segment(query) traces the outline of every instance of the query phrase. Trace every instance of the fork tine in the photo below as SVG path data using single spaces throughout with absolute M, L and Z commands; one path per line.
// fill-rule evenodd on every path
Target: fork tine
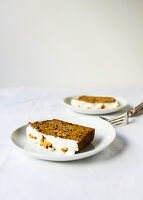
M 108 119 L 104 117 L 100 116 L 101 118 L 107 121 L 113 125 L 114 127 L 118 127 L 124 125 L 128 123 L 128 117 L 127 112 L 124 113 L 118 116 Z
M 118 127 L 128 124 L 124 122 L 124 123 L 112 124 L 112 126 L 116 128 L 117 127 Z
M 112 124 L 116 124 L 123 123 L 127 123 L 129 121 L 125 120 L 121 120 L 119 121 L 113 122 L 109 122 Z
M 123 120 L 114 122 L 109 122 L 114 126 L 124 125 L 128 123 L 128 120 L 126 119 Z
M 111 122 L 109 123 L 113 124 L 126 123 L 129 121 L 126 119 L 123 120 L 120 120 L 115 122 Z
M 99 116 L 100 118 L 104 120 L 109 122 L 109 119 L 106 118 L 102 116 Z
M 125 116 L 121 116 L 123 117 L 118 117 L 118 118 L 111 120 L 113 119 L 109 119 L 109 122 L 114 122 L 123 120 L 127 117 Z
M 127 112 L 126 112 L 121 115 L 115 118 L 110 119 L 110 121 L 109 122 L 115 127 L 119 126 L 117 127 L 124 125 L 128 123 L 128 121 Z
M 122 114 L 118 116 L 116 116 L 114 117 L 109 119 L 109 121 L 113 121 L 118 119 L 123 118 L 126 116 L 127 116 L 127 112 L 126 112 Z

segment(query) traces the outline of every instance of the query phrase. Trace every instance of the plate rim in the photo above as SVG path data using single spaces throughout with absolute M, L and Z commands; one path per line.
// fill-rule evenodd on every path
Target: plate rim
M 104 121 L 105 124 L 109 124 L 108 125 L 112 130 L 112 136 L 108 142 L 102 147 L 97 150 L 97 148 L 95 151 L 95 149 L 91 151 L 85 152 L 82 153 L 82 157 L 80 153 L 75 154 L 71 156 L 63 157 L 59 157 L 55 156 L 55 157 L 50 155 L 50 156 L 45 154 L 34 152 L 29 151 L 21 147 L 15 142 L 13 136 L 14 138 L 14 135 L 18 130 L 19 129 L 23 128 L 22 129 L 27 127 L 27 124 L 26 124 L 15 129 L 12 133 L 10 137 L 11 139 L 12 144 L 17 148 L 23 152 L 27 154 L 32 157 L 43 160 L 50 161 L 62 162 L 78 160 L 82 159 L 95 155 L 100 152 L 104 150 L 107 147 L 115 140 L 116 136 L 116 131 L 112 125 L 108 122 L 100 118 L 100 120 Z

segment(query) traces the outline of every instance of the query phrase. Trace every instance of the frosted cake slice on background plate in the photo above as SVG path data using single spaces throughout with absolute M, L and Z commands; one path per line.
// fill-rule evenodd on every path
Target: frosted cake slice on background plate
M 103 97 L 91 96 L 87 96 L 83 95 L 71 100 L 71 105 L 77 108 L 92 109 L 112 109 L 120 107 L 120 106 L 116 99 L 112 97 Z

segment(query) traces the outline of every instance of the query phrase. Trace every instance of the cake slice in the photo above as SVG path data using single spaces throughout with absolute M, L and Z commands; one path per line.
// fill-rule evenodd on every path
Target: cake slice
M 90 96 L 82 95 L 84 96 L 80 96 L 75 99 L 72 99 L 71 102 L 72 105 L 78 108 L 93 109 L 111 109 L 116 108 L 120 106 L 116 99 L 112 97 L 102 97 L 94 96 Z
M 51 119 L 53 120 L 49 120 L 38 122 L 38 121 L 33 123 L 29 122 L 27 129 L 26 127 L 26 132 L 27 138 L 29 142 L 35 143 L 43 148 L 48 150 L 51 151 L 59 151 L 63 153 L 68 155 L 72 155 L 82 149 L 93 141 L 95 132 L 95 129 L 67 122 L 56 119 Z

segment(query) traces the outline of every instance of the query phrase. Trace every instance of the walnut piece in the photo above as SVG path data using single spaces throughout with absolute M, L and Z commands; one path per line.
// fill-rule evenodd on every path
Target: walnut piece
M 51 147 L 53 145 L 49 142 L 47 142 L 44 138 L 44 147 Z
M 62 150 L 65 154 L 68 150 L 68 148 L 61 148 L 61 152 Z
M 47 141 L 46 140 L 44 136 L 43 135 L 40 141 L 40 146 L 44 146 L 47 150 L 49 147 L 53 150 L 51 151 L 57 150 L 51 145 L 53 144 Z
M 43 146 L 44 144 L 44 137 L 42 137 L 40 141 L 40 146 Z
M 103 104 L 101 107 L 101 109 L 105 109 L 105 105 Z
M 31 138 L 36 139 L 37 139 L 37 137 L 32 135 L 32 134 L 27 135 Z

